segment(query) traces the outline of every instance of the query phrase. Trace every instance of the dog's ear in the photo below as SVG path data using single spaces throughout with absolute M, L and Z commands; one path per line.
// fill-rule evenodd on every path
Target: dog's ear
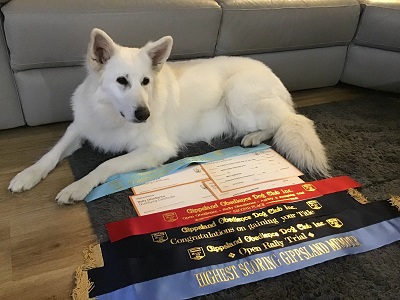
M 88 59 L 90 64 L 94 69 L 98 71 L 98 70 L 102 69 L 106 62 L 111 58 L 114 53 L 115 49 L 115 44 L 111 38 L 103 31 L 97 28 L 94 28 L 91 33 L 90 37 L 90 41 L 88 51 Z
M 172 47 L 173 43 L 173 40 L 171 36 L 166 36 L 154 42 L 149 42 L 144 48 L 148 56 L 150 57 L 152 64 L 153 69 L 159 71 L 162 67 L 165 62 L 168 58 L 171 52 Z

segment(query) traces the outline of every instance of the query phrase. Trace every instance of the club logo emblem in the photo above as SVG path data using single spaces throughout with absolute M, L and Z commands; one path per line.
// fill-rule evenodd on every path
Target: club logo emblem
M 173 222 L 179 219 L 178 218 L 178 217 L 176 213 L 174 212 L 169 212 L 171 213 L 167 213 L 163 214 L 163 217 L 164 221 L 169 222 Z
M 190 259 L 195 260 L 200 260 L 205 257 L 205 253 L 202 247 L 194 247 L 187 250 L 189 255 Z
M 306 203 L 311 209 L 318 210 L 322 208 L 322 205 L 316 200 L 308 200 L 310 201 L 306 201 Z
M 316 189 L 316 187 L 314 185 L 310 184 L 304 184 L 303 186 L 302 184 L 303 189 L 309 192 L 315 191 Z
M 110 182 L 110 186 L 115 190 L 119 190 L 119 189 L 123 188 L 123 185 L 121 181 L 119 180 L 115 180 Z
M 225 155 L 224 151 L 220 150 L 217 150 L 213 152 L 214 155 L 224 157 L 222 156 L 226 156 Z
M 201 173 L 202 171 L 203 170 L 199 167 L 195 167 L 197 168 L 193 168 L 193 171 L 196 173 Z
M 327 219 L 326 222 L 332 227 L 336 228 L 340 228 L 344 225 L 343 224 L 338 218 L 329 218 L 331 219 Z
M 158 233 L 153 233 L 151 234 L 153 242 L 160 243 L 162 243 L 168 240 L 168 237 L 166 232 L 156 232 Z

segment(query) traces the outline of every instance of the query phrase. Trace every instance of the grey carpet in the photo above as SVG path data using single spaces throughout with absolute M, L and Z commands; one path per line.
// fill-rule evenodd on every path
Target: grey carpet
M 392 195 L 400 195 L 400 99 L 372 92 L 370 96 L 350 101 L 342 101 L 300 108 L 299 112 L 314 120 L 319 134 L 326 148 L 332 168 L 331 172 L 333 176 L 348 175 L 364 185 L 360 190 L 370 201 L 387 199 Z M 400 291 L 400 242 L 370 252 L 341 258 L 277 277 L 225 290 L 214 294 L 196 298 L 212 300 L 223 299 L 294 299 L 319 299 L 323 300 L 344 299 L 398 299 Z M 100 242 L 108 240 L 104 224 L 136 215 L 127 197 L 131 192 L 126 190 L 87 204 L 88 211 L 95 231 Z M 92 149 L 90 145 L 86 145 L 68 159 L 76 179 L 81 178 L 103 161 L 113 156 L 100 153 Z M 205 153 L 220 148 L 224 148 L 239 144 L 239 140 L 217 140 L 211 145 L 204 143 L 190 145 L 175 159 Z M 306 174 L 304 180 L 311 180 Z

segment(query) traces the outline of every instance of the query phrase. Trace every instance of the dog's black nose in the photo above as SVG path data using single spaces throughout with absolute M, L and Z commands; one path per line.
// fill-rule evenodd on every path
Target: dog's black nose
M 150 116 L 150 112 L 147 107 L 140 107 L 136 109 L 135 113 L 135 117 L 138 122 L 142 122 L 146 121 L 149 117 Z

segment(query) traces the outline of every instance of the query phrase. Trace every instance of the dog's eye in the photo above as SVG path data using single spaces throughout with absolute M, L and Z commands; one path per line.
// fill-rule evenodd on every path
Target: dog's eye
M 141 83 L 141 84 L 145 86 L 149 84 L 150 80 L 148 77 L 144 77 Z
M 128 82 L 126 78 L 122 76 L 120 77 L 118 77 L 116 81 L 120 84 L 125 86 L 128 85 Z

